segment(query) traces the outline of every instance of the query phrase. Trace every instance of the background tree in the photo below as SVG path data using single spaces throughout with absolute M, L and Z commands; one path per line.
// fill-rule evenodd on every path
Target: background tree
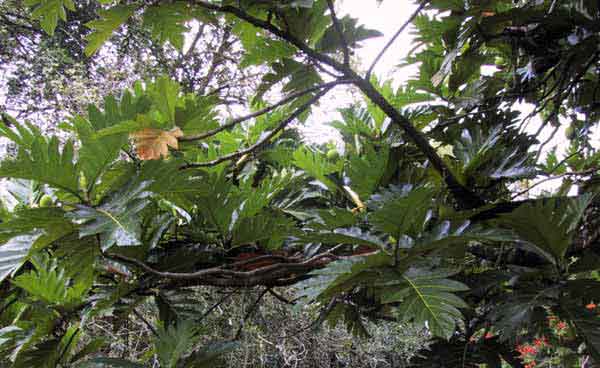
M 97 19 L 102 11 L 101 5 L 93 1 L 75 1 L 65 20 L 57 19 L 56 28 L 49 34 L 43 30 L 43 25 L 31 16 L 34 9 L 19 1 L 6 0 L 0 4 L 0 31 L 3 35 L 0 65 L 6 85 L 4 109 L 21 118 L 33 119 L 36 124 L 56 128 L 51 122 L 55 122 L 75 113 L 84 113 L 88 104 L 101 102 L 104 97 L 110 94 L 117 94 L 137 80 L 151 78 L 157 75 L 168 75 L 179 82 L 185 92 L 214 93 L 224 107 L 245 104 L 249 93 L 256 82 L 256 70 L 238 68 L 237 63 L 243 53 L 238 40 L 228 27 L 214 19 L 203 19 L 202 23 L 182 23 L 160 10 L 150 12 L 145 18 L 132 16 L 110 38 L 99 54 L 86 54 L 86 36 L 91 32 L 86 24 Z M 160 27 L 162 23 L 168 24 L 170 18 L 175 24 L 166 33 Z M 190 31 L 188 43 L 184 46 L 183 32 Z
M 412 18 L 417 46 L 405 62 L 419 64 L 419 75 L 397 89 L 371 75 L 354 70 L 350 61 L 355 47 L 380 33 L 360 26 L 354 18 L 337 16 L 333 1 L 195 1 L 191 2 L 106 4 L 86 38 L 88 56 L 131 19 L 142 18 L 141 27 L 177 47 L 185 21 L 212 22 L 239 38 L 244 54 L 239 67 L 256 67 L 264 73 L 252 99 L 254 107 L 248 114 L 217 122 L 218 97 L 203 90 L 190 92 L 167 76 L 157 77 L 129 89 L 63 124 L 79 147 L 44 136 L 37 128 L 6 116 L 2 134 L 18 145 L 18 155 L 0 164 L 0 176 L 33 181 L 11 190 L 19 205 L 3 214 L 0 254 L 3 288 L 1 344 L 9 366 L 133 366 L 156 363 L 163 367 L 216 365 L 219 356 L 243 340 L 245 323 L 254 315 L 266 294 L 290 304 L 277 290 L 292 286 L 298 304 L 319 309 L 314 324 L 343 325 L 356 336 L 369 336 L 367 320 L 402 322 L 425 327 L 432 345 L 409 364 L 430 367 L 527 367 L 558 363 L 565 367 L 590 366 L 600 361 L 598 253 L 594 199 L 597 155 L 589 137 L 597 118 L 599 12 L 595 1 L 517 3 L 502 0 L 482 3 L 435 1 L 420 3 Z M 91 319 L 109 316 L 116 327 L 132 315 L 143 320 L 136 308 L 151 302 L 155 305 L 152 354 L 135 362 L 93 355 L 101 343 L 79 344 Z M 344 136 L 343 156 L 329 155 L 322 149 L 301 144 L 288 128 L 296 121 L 304 121 L 322 96 L 346 85 L 359 90 L 364 97 L 341 111 L 341 119 L 332 123 Z M 186 294 L 209 286 L 216 290 L 259 289 L 228 342 L 203 344 L 200 328 L 211 306 L 204 312 L 194 311 Z M 69 2 L 33 3 L 32 16 L 48 34 L 74 5 Z M 557 192 L 525 200 L 511 188 L 525 179 L 552 178 L 565 178 Z M 570 147 L 560 159 L 553 150 L 544 158 L 542 133 L 568 123 Z M 264 104 L 264 94 L 280 87 L 281 101 Z M 533 105 L 534 113 L 525 116 L 515 105 L 522 100 Z M 543 117 L 536 132 L 527 127 L 533 116 Z M 482 73 L 482 66 L 493 67 L 493 72 Z

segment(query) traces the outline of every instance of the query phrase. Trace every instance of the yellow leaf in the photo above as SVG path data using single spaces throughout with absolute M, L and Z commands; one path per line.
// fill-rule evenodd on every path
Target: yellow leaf
M 141 160 L 154 160 L 159 159 L 162 157 L 167 158 L 169 153 L 168 146 L 174 149 L 178 149 L 178 138 L 184 135 L 179 127 L 175 127 L 169 131 L 165 131 L 157 129 L 147 128 L 130 134 L 136 146 L 136 150 L 138 155 Z

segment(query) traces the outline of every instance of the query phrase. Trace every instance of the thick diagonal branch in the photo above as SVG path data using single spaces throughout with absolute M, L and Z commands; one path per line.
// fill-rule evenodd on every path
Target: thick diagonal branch
M 294 35 L 277 27 L 269 22 L 253 16 L 241 9 L 231 5 L 222 6 L 210 3 L 200 0 L 192 0 L 192 4 L 193 4 L 205 9 L 234 15 L 234 16 L 247 22 L 258 28 L 263 29 L 284 40 L 295 46 L 309 56 L 321 62 L 330 66 L 339 71 L 347 70 L 349 68 L 327 55 L 319 53 L 303 41 Z
M 440 173 L 453 196 L 461 208 L 475 208 L 486 204 L 483 200 L 459 182 L 425 137 L 372 85 L 370 81 L 360 76 L 348 66 L 341 63 L 329 56 L 315 50 L 302 40 L 290 33 L 279 28 L 267 21 L 257 18 L 234 6 L 221 6 L 200 0 L 193 0 L 193 4 L 209 10 L 231 14 L 257 27 L 265 30 L 295 46 L 311 58 L 330 66 L 345 76 L 354 80 L 354 84 L 395 123 L 399 126 L 428 159 L 436 170 Z M 239 157 L 245 153 L 234 153 L 233 159 Z M 202 166 L 211 166 L 215 163 L 206 163 Z M 217 163 L 227 160 L 232 158 L 227 158 Z
M 357 85 L 361 91 L 375 104 L 382 109 L 387 116 L 391 119 L 393 123 L 399 126 L 428 159 L 436 170 L 440 173 L 453 196 L 463 209 L 474 208 L 482 206 L 485 202 L 468 189 L 458 182 L 456 178 L 424 136 L 417 130 L 409 120 L 405 117 L 368 81 L 364 79 L 359 79 Z

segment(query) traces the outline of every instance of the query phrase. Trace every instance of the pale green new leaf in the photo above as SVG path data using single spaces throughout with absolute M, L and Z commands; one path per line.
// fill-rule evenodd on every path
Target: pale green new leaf
M 162 116 L 164 121 L 171 124 L 175 124 L 175 110 L 178 99 L 180 87 L 178 83 L 166 76 L 162 76 L 157 79 L 155 83 L 148 85 L 147 91 L 152 100 L 153 105 L 158 109 Z
M 37 136 L 41 135 L 39 128 L 27 121 L 24 125 L 18 123 L 16 119 L 7 114 L 3 113 L 0 115 L 2 119 L 7 120 L 11 124 L 0 124 L 0 135 L 5 137 L 17 144 L 17 146 L 30 149 Z M 14 126 L 14 130 L 10 128 Z
M 79 117 L 73 118 L 73 124 L 81 141 L 81 146 L 78 152 L 79 158 L 78 162 L 81 169 L 87 182 L 87 190 L 93 187 L 96 182 L 101 176 L 109 165 L 117 159 L 120 150 L 127 141 L 127 135 L 115 135 L 107 137 L 96 137 L 91 129 L 92 122 Z
M 336 191 L 337 185 L 332 180 L 327 177 L 328 174 L 339 172 L 342 168 L 343 162 L 339 161 L 334 163 L 327 161 L 325 155 L 319 152 L 303 147 L 296 150 L 293 155 L 294 165 L 303 170 L 310 176 L 311 176 L 323 183 L 332 191 Z
M 361 154 L 353 153 L 349 155 L 348 163 L 345 170 L 345 174 L 349 177 L 351 188 L 362 198 L 367 198 L 375 192 L 379 186 L 387 168 L 389 157 L 389 149 L 384 146 L 378 150 L 373 146 L 369 144 L 363 146 Z
M 34 269 L 20 275 L 13 280 L 13 284 L 27 292 L 33 298 L 46 304 L 60 306 L 64 308 L 68 308 L 76 306 L 82 303 L 84 296 L 91 285 L 91 278 L 87 277 L 83 277 L 73 282 L 66 275 L 64 269 L 58 267 L 55 259 L 51 260 L 46 257 L 40 257 L 34 256 L 31 260 L 34 266 Z

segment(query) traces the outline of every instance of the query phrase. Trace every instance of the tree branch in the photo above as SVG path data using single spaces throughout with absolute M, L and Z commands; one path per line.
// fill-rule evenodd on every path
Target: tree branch
M 526 194 L 534 188 L 546 182 L 572 176 L 586 176 L 591 175 L 598 171 L 598 168 L 593 168 L 588 170 L 573 172 L 568 172 L 554 176 L 547 177 L 531 185 L 527 188 L 522 191 L 515 194 L 510 199 L 515 199 L 522 195 Z
M 230 28 L 226 26 L 219 46 L 212 56 L 212 60 L 206 75 L 203 79 L 202 83 L 199 87 L 198 92 L 201 95 L 205 93 L 206 89 L 210 83 L 214 76 L 215 72 L 217 68 L 223 61 L 223 56 L 226 50 L 231 32 Z
M 276 292 L 271 288 L 269 288 L 267 289 L 270 294 L 284 304 L 294 305 L 297 303 L 293 300 L 289 300 L 284 297 Z
M 434 168 L 440 173 L 449 189 L 461 208 L 466 209 L 480 207 L 486 203 L 475 194 L 458 182 L 456 178 L 424 136 L 417 130 L 409 120 L 405 117 L 378 91 L 375 88 L 368 80 L 360 78 L 357 83 L 357 87 L 375 104 L 383 110 L 387 116 L 405 132 L 414 143 L 425 155 L 431 163 Z
M 380 60 L 387 51 L 396 40 L 412 22 L 421 11 L 429 2 L 428 0 L 422 2 L 416 10 L 412 14 L 408 19 L 399 29 L 383 48 L 375 58 L 369 68 L 365 76 L 365 79 L 369 80 L 372 73 L 375 67 Z
M 314 59 L 332 67 L 346 76 L 354 79 L 354 83 L 370 100 L 384 111 L 388 117 L 404 131 L 418 148 L 422 151 L 442 177 L 461 208 L 474 208 L 484 205 L 484 201 L 468 189 L 458 182 L 456 178 L 424 136 L 419 131 L 415 129 L 411 122 L 407 119 L 381 95 L 369 81 L 361 77 L 349 67 L 324 54 L 318 52 L 297 37 L 263 20 L 250 15 L 239 8 L 232 6 L 221 6 L 200 0 L 192 0 L 196 5 L 209 10 L 228 13 L 248 22 L 256 27 L 261 28 L 290 43 Z M 213 161 L 198 164 L 192 167 L 213 166 L 227 160 L 234 159 L 252 151 L 257 148 L 253 146 L 246 150 L 236 152 Z M 266 142 L 260 142 L 261 146 Z M 284 126 L 290 123 L 288 121 Z
M 133 314 L 141 320 L 152 333 L 154 336 L 158 336 L 158 332 L 157 331 L 139 312 L 134 308 L 132 310 Z
M 194 163 L 190 163 L 180 167 L 180 169 L 185 169 L 201 167 L 208 167 L 217 165 L 223 162 L 236 159 L 244 155 L 254 152 L 266 144 L 277 134 L 308 109 L 334 87 L 330 86 L 322 90 L 297 109 L 287 118 L 280 122 L 278 126 L 262 138 L 248 148 L 236 151 L 213 160 L 205 162 Z
M 113 260 L 135 265 L 147 272 L 156 276 L 167 279 L 184 281 L 189 280 L 199 281 L 199 284 L 218 286 L 236 286 L 251 287 L 260 285 L 271 286 L 277 286 L 278 282 L 290 279 L 297 281 L 297 276 L 305 274 L 315 269 L 324 267 L 332 259 L 337 259 L 331 254 L 327 252 L 313 257 L 301 262 L 294 262 L 276 263 L 249 271 L 237 271 L 223 268 L 222 266 L 205 269 L 190 273 L 178 273 L 158 271 L 147 264 L 137 259 L 117 254 L 105 254 L 105 257 Z M 228 265 L 229 269 L 245 264 L 249 264 L 250 260 L 245 260 Z
M 334 5 L 332 0 L 327 0 L 327 4 L 330 12 L 330 15 L 332 19 L 333 25 L 336 31 L 339 35 L 342 46 L 344 58 L 344 65 L 349 68 L 350 64 L 350 53 L 349 46 L 344 34 L 342 26 L 336 14 Z
M 234 294 L 238 290 L 231 291 L 233 292 L 228 293 L 204 312 L 200 318 L 200 320 L 202 320 L 208 316 L 211 312 L 217 308 Z
M 243 319 L 238 329 L 234 338 L 234 340 L 238 340 L 241 336 L 242 332 L 247 320 L 251 317 L 252 314 L 258 306 L 258 305 L 264 296 L 271 289 L 269 288 L 265 288 L 259 295 L 255 301 L 252 305 L 248 310 Z
M 319 53 L 299 38 L 288 32 L 281 29 L 266 21 L 255 17 L 247 13 L 241 9 L 231 5 L 222 6 L 210 3 L 200 0 L 192 0 L 192 3 L 205 9 L 234 15 L 239 18 L 259 28 L 263 29 L 284 40 L 290 43 L 311 57 L 317 60 L 333 67 L 338 70 L 342 71 L 348 69 L 346 66 L 327 55 Z
M 274 104 L 260 110 L 244 116 L 236 118 L 227 123 L 209 131 L 193 135 L 178 138 L 180 142 L 187 142 L 205 139 L 215 135 L 222 131 L 223 131 L 243 122 L 267 113 L 279 107 L 288 103 L 297 98 L 312 92 L 318 91 L 318 90 L 338 85 L 338 84 L 351 83 L 351 80 L 339 80 L 327 83 L 326 83 L 299 91 L 294 93 Z
M 181 64 L 185 61 L 191 56 L 195 49 L 197 43 L 202 36 L 204 32 L 205 24 L 203 23 L 204 24 L 200 24 L 199 28 L 194 38 L 191 43 L 189 48 L 186 53 L 183 54 Z

